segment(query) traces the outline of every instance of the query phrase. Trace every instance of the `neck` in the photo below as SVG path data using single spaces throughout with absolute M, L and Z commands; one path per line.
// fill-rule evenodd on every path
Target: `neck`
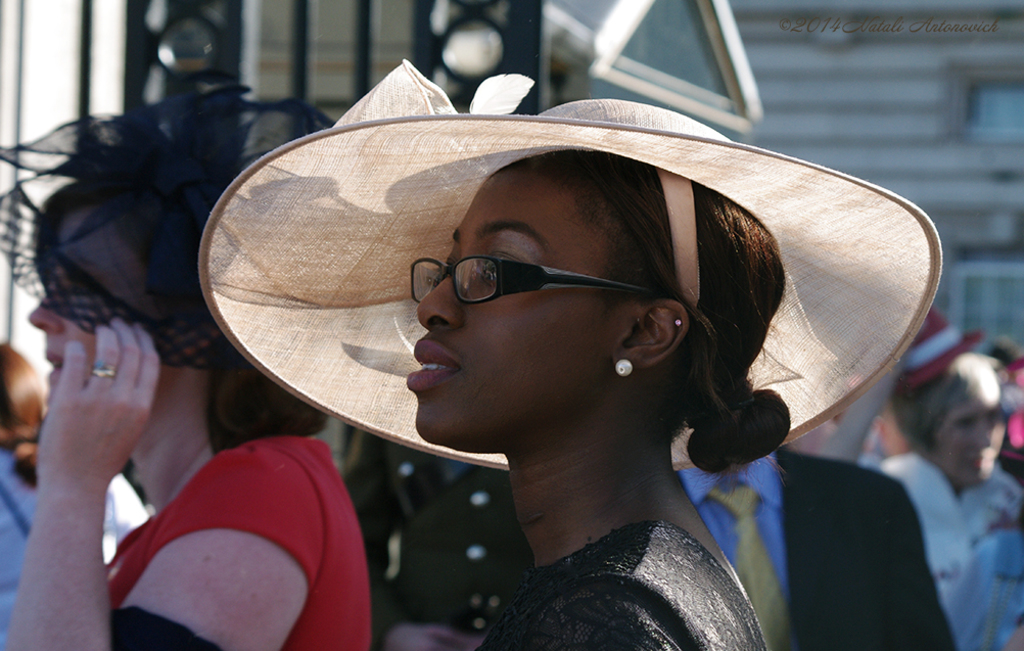
M 150 417 L 140 440 L 132 454 L 132 458 L 149 501 L 157 511 L 162 510 L 182 489 L 192 477 L 213 455 L 209 441 L 207 418 L 207 405 L 209 389 L 209 372 L 195 369 L 163 366 Z
M 518 518 L 539 566 L 551 564 L 618 528 L 631 523 L 652 520 L 668 521 L 688 531 L 710 549 L 718 550 L 707 531 L 672 468 L 668 446 L 642 443 L 649 437 L 636 430 L 632 436 L 596 437 L 592 431 L 573 445 L 573 437 L 560 432 L 556 440 L 568 441 L 561 451 L 548 450 L 527 457 L 509 458 L 511 483 Z

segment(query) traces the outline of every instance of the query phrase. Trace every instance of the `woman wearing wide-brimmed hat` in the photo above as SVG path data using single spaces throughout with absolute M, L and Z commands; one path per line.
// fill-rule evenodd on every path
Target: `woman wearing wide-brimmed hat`
M 335 128 L 278 149 L 241 175 L 218 203 L 204 236 L 201 263 L 205 293 L 220 324 L 247 357 L 304 399 L 380 436 L 450 457 L 509 468 L 518 516 L 537 562 L 483 645 L 486 649 L 765 648 L 753 611 L 723 557 L 683 492 L 672 468 L 693 464 L 717 472 L 758 458 L 830 417 L 866 390 L 905 350 L 924 317 L 939 277 L 939 247 L 933 227 L 919 208 L 875 186 L 798 160 L 730 142 L 713 131 L 671 111 L 628 102 L 595 100 L 566 104 L 534 117 L 489 115 L 488 99 L 470 115 L 457 115 L 442 92 L 405 63 L 351 110 Z
M 89 118 L 64 126 L 37 142 L 0 152 L 1 159 L 33 171 L 2 199 L 3 246 L 18 282 L 42 300 L 29 320 L 46 334 L 47 356 L 54 366 L 50 404 L 40 435 L 38 499 L 6 649 L 10 651 L 57 649 L 368 649 L 370 632 L 366 565 L 356 515 L 325 443 L 309 438 L 323 427 L 324 415 L 291 396 L 250 367 L 218 330 L 202 297 L 196 265 L 202 228 L 217 197 L 241 169 L 275 146 L 330 124 L 316 109 L 294 100 L 263 104 L 245 99 L 245 88 L 230 86 L 175 97 L 110 118 Z M 131 457 L 155 515 L 123 540 L 111 564 L 104 569 L 100 548 L 106 486 Z

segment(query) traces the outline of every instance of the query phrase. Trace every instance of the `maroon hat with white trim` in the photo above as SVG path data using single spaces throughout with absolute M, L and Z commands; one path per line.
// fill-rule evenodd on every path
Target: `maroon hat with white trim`
M 931 307 L 921 328 L 904 357 L 904 369 L 898 385 L 898 392 L 907 393 L 936 378 L 948 367 L 957 356 L 974 348 L 984 337 L 984 332 L 979 330 L 964 334 L 957 328 L 949 323 L 939 311 Z

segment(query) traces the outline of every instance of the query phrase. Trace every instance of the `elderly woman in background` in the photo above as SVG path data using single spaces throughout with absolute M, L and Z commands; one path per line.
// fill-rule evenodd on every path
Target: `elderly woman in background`
M 929 565 L 947 613 L 957 607 L 949 601 L 951 588 L 970 560 L 973 547 L 983 536 L 997 528 L 1011 526 L 1020 508 L 1024 491 L 1013 478 L 999 467 L 997 459 L 1006 426 L 1000 404 L 1000 383 L 994 359 L 974 353 L 962 353 L 935 378 L 909 392 L 897 392 L 891 399 L 892 414 L 899 429 L 910 445 L 911 452 L 890 457 L 882 462 L 882 470 L 904 484 L 920 518 Z

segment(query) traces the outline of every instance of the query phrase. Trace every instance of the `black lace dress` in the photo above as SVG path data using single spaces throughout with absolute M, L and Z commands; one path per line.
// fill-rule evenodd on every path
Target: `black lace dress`
M 511 601 L 478 651 L 518 651 L 705 650 L 710 651 L 765 650 L 765 645 L 753 610 L 746 597 L 712 555 L 694 537 L 674 525 L 664 522 L 643 522 L 625 526 L 551 565 L 528 570 Z

